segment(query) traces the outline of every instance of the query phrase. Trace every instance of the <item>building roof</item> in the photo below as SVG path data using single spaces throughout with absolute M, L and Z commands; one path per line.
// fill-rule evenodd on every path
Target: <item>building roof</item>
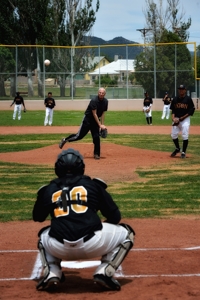
M 98 68 L 92 72 L 89 73 L 89 75 L 107 74 L 119 74 L 122 72 L 127 72 L 125 71 L 133 72 L 134 70 L 134 59 L 128 59 L 130 60 L 123 59 L 119 59 L 116 61 L 114 61 L 100 68 Z
M 86 59 L 87 63 L 89 68 L 93 68 L 95 64 L 97 64 L 101 62 L 101 60 L 102 60 L 106 57 L 104 56 L 97 56 L 93 57 L 88 57 L 83 59 Z

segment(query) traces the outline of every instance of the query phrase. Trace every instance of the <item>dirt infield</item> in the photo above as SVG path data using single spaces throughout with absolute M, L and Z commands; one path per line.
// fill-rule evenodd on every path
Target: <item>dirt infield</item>
M 62 267 L 67 280 L 61 286 L 49 292 L 37 292 L 35 286 L 39 276 L 40 267 L 38 263 L 37 240 L 37 233 L 40 228 L 48 224 L 48 222 L 41 224 L 30 221 L 24 222 L 11 222 L 0 225 L 0 234 L 1 238 L 0 247 L 0 300 L 11 299 L 54 299 L 58 300 L 67 299 L 73 300 L 78 299 L 90 299 L 99 300 L 103 297 L 113 300 L 124 299 L 153 300 L 200 299 L 200 267 L 199 263 L 200 249 L 200 218 L 186 217 L 188 218 L 160 219 L 142 219 L 122 220 L 132 225 L 136 232 L 136 238 L 135 245 L 116 275 L 122 287 L 121 292 L 106 291 L 93 284 L 92 277 L 96 261 L 88 262 L 88 267 L 82 267 L 81 262 L 68 266 Z M 167 153 L 145 150 L 141 150 L 102 142 L 102 158 L 98 161 L 94 160 L 92 156 L 93 145 L 73 143 L 69 145 L 78 150 L 83 154 L 86 165 L 86 172 L 93 177 L 100 177 L 108 182 L 140 180 L 135 172 L 136 167 L 141 167 L 166 164 L 170 164 L 172 160 Z M 0 153 L 0 160 L 37 164 L 53 164 L 60 151 L 57 144 L 39 149 L 15 153 Z M 1 134 L 26 133 L 25 128 L 15 127 L 1 127 Z M 44 130 L 57 133 L 69 132 L 75 128 L 59 128 L 53 127 L 41 128 L 40 132 Z M 162 127 L 144 127 L 146 131 L 151 130 L 155 133 L 163 133 Z M 130 133 L 135 133 L 141 129 L 130 126 Z M 110 128 L 110 132 L 119 134 L 119 129 Z M 28 128 L 28 133 L 33 133 L 34 128 Z M 191 127 L 191 133 L 195 134 L 194 127 Z M 196 135 L 200 132 L 197 127 Z M 124 128 L 128 134 L 128 128 Z M 167 126 L 168 130 L 167 135 L 170 130 Z

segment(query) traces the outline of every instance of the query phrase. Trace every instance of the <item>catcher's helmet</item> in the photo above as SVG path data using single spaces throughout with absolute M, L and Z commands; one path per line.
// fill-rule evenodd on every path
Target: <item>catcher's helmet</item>
M 82 175 L 84 174 L 85 166 L 82 155 L 76 150 L 70 148 L 67 150 L 63 150 L 58 156 L 57 160 L 55 164 L 55 172 L 58 177 L 62 177 L 68 174 L 78 175 Z

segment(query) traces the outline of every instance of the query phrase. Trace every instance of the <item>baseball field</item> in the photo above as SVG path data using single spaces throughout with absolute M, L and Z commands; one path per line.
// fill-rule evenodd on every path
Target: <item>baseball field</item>
M 99 257 L 92 261 L 62 262 L 63 270 L 67 280 L 58 287 L 49 291 L 38 292 L 35 287 L 41 271 L 41 267 L 37 249 L 37 233 L 41 227 L 49 224 L 49 220 L 42 224 L 23 218 L 0 223 L 0 233 L 1 237 L 0 248 L 0 299 L 58 299 L 92 299 L 99 300 L 103 297 L 113 300 L 122 299 L 153 300 L 200 299 L 200 266 L 199 262 L 200 252 L 200 235 L 199 196 L 195 197 L 197 205 L 193 207 L 186 203 L 180 210 L 179 201 L 182 187 L 187 183 L 183 178 L 182 182 L 176 178 L 184 172 L 185 177 L 198 174 L 198 153 L 192 150 L 192 145 L 188 147 L 188 152 L 185 162 L 178 157 L 171 158 L 169 151 L 152 150 L 152 145 L 138 148 L 129 145 L 127 141 L 141 135 L 144 140 L 144 135 L 153 136 L 170 136 L 170 126 L 109 126 L 108 130 L 113 139 L 102 141 L 102 155 L 99 161 L 94 160 L 92 154 L 93 147 L 90 138 L 78 143 L 74 143 L 69 146 L 78 150 L 83 154 L 86 166 L 86 174 L 104 179 L 108 184 L 108 188 L 117 198 L 118 203 L 129 188 L 129 196 L 126 195 L 125 211 L 121 203 L 123 220 L 133 227 L 136 233 L 135 245 L 116 273 L 116 276 L 121 284 L 121 292 L 116 292 L 105 290 L 93 284 L 92 277 L 93 272 L 99 261 Z M 30 166 L 39 171 L 39 167 L 48 169 L 53 165 L 60 150 L 55 142 L 28 150 L 18 149 L 7 152 L 1 150 L 0 157 L 2 175 L 8 163 L 17 164 L 21 169 L 32 170 Z M 13 135 L 22 136 L 29 135 L 29 143 L 34 140 L 34 133 L 47 135 L 58 134 L 65 137 L 65 133 L 77 132 L 78 126 L 47 126 L 12 126 L 0 126 L 0 143 L 3 147 L 7 146 L 14 147 L 14 143 L 8 137 Z M 4 174 L 5 182 L 1 184 L 2 193 L 1 202 L 1 215 L 6 214 L 5 194 L 10 195 L 13 191 L 8 179 L 14 177 L 10 167 L 10 174 Z M 158 213 L 144 214 L 148 209 L 148 199 L 151 206 L 151 212 L 170 193 L 170 189 L 174 191 L 173 199 L 177 206 L 173 202 L 173 210 L 170 205 L 164 207 L 160 204 Z M 155 199 L 155 206 L 152 206 L 155 188 L 150 184 L 159 176 L 164 178 L 164 183 L 162 188 L 158 183 L 157 189 L 163 189 L 163 199 Z M 192 141 L 199 140 L 200 126 L 191 126 L 190 132 Z M 22 215 L 27 213 L 28 206 L 21 207 L 19 212 L 17 207 L 13 210 L 7 205 L 7 211 L 11 210 L 15 213 Z M 137 199 L 136 193 L 138 189 L 146 191 L 146 199 Z M 115 135 L 123 137 L 125 134 L 129 137 L 122 143 L 115 142 Z M 191 192 L 184 189 L 184 193 L 188 193 L 186 198 L 193 200 Z M 27 172 L 27 176 L 33 180 L 33 174 Z M 194 183 L 194 188 L 198 183 L 198 177 Z M 25 185 L 21 202 L 24 200 Z M 32 201 L 29 207 L 30 211 L 34 202 Z M 9 142 L 4 142 L 7 135 Z M 149 141 L 153 144 L 152 139 L 148 138 Z M 34 180 L 38 180 L 37 173 Z M 15 199 L 11 202 L 15 205 Z M 44 185 L 46 179 L 44 174 Z M 144 188 L 148 185 L 148 189 Z

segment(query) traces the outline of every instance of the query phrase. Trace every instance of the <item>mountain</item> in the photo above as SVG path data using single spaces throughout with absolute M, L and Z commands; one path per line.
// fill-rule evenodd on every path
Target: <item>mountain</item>
M 111 40 L 107 41 L 104 40 L 100 38 L 91 35 L 90 40 L 90 45 L 93 46 L 101 46 L 100 49 L 100 54 L 101 56 L 105 56 L 111 61 L 113 61 L 116 54 L 121 59 L 126 59 L 126 48 L 125 46 L 121 46 L 117 47 L 118 46 L 110 47 L 103 47 L 103 45 L 121 45 L 138 44 L 138 43 L 126 39 L 122 37 L 116 37 Z M 128 59 L 135 59 L 136 56 L 144 50 L 141 46 L 133 46 L 131 47 L 127 47 L 128 51 Z M 99 55 L 99 50 L 98 48 L 94 48 L 95 54 L 96 56 Z

